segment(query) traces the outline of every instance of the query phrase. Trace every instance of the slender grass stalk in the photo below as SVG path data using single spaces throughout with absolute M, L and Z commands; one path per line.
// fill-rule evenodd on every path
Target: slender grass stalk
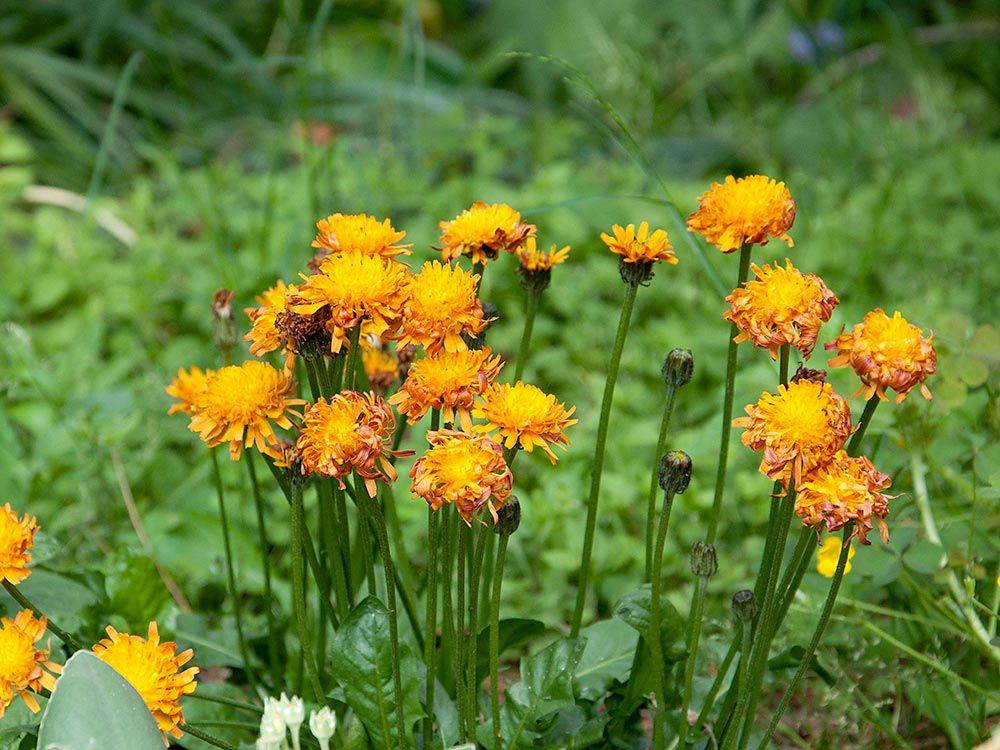
M 665 450 L 667 435 L 676 398 L 677 387 L 673 385 L 667 385 L 667 397 L 664 409 L 652 464 L 652 469 L 647 502 L 645 575 L 646 580 L 651 580 L 653 559 L 655 517 L 657 491 L 659 487 L 659 461 Z
M 658 750 L 663 750 L 663 731 L 667 702 L 666 680 L 664 659 L 660 634 L 662 627 L 661 586 L 662 578 L 662 560 L 669 519 L 674 497 L 673 492 L 664 492 L 664 494 L 651 565 L 651 592 L 649 644 L 652 654 L 652 663 L 656 674 L 655 689 L 658 706 L 654 718 L 654 747 Z
M 499 613 L 504 570 L 509 534 L 501 533 L 499 539 L 491 602 L 490 619 L 490 634 L 489 638 L 492 726 L 494 742 L 493 750 L 502 750 L 502 737 L 500 721 L 499 686 Z
M 473 566 L 469 583 L 468 615 L 469 623 L 469 648 L 467 658 L 467 681 L 469 716 L 469 737 L 475 737 L 479 713 L 477 669 L 477 660 L 479 625 L 479 589 L 487 541 L 492 535 L 492 531 L 483 524 L 478 524 L 475 532 L 476 540 Z
M 74 636 L 56 625 L 52 620 L 45 616 L 43 612 L 28 599 L 21 592 L 15 585 L 6 580 L 2 580 L 3 587 L 14 600 L 23 607 L 32 611 L 36 618 L 45 618 L 47 622 L 47 629 L 49 630 L 66 645 L 73 650 L 84 650 L 85 646 Z
M 748 670 L 751 653 L 752 655 L 753 637 L 753 629 L 750 623 L 740 623 L 740 631 L 741 629 L 740 642 L 741 658 L 738 665 L 737 682 L 737 691 L 747 690 Z
M 527 294 L 526 307 L 524 325 L 514 372 L 514 382 L 519 381 L 522 376 L 526 362 L 533 330 L 535 317 L 542 292 L 528 289 Z
M 228 520 L 225 505 L 224 490 L 216 451 L 209 449 L 213 468 L 213 477 L 216 489 L 223 535 L 225 561 L 229 594 L 232 601 L 238 644 L 248 682 L 252 690 L 256 691 L 256 682 L 250 662 L 249 651 L 244 634 L 241 609 L 237 592 Z
M 268 660 L 271 677 L 272 687 L 276 690 L 281 683 L 279 661 L 278 636 L 273 609 L 274 605 L 271 578 L 269 547 L 266 531 L 266 524 L 264 514 L 264 504 L 257 476 L 253 455 L 251 451 L 247 451 L 246 464 L 251 484 L 257 518 L 258 534 L 258 541 L 260 549 L 264 586 L 265 610 L 268 632 Z
M 438 561 L 437 557 L 440 529 L 440 519 L 438 513 L 428 504 L 427 516 L 428 530 L 428 563 L 427 568 L 425 630 L 426 636 L 424 644 L 424 661 L 426 674 L 425 695 L 425 706 L 427 713 L 423 723 L 423 748 L 430 748 L 433 741 L 435 675 L 436 660 L 435 647 L 436 636 L 437 590 Z
M 201 740 L 206 743 L 221 750 L 239 750 L 236 746 L 230 743 L 200 729 L 195 725 L 185 723 L 183 731 L 186 733 Z
M 812 527 L 803 527 L 800 533 L 785 573 L 777 588 L 778 597 L 775 615 L 771 622 L 771 628 L 764 636 L 773 640 L 781 624 L 784 620 L 793 599 L 810 564 L 817 542 L 817 533 Z
M 291 494 L 291 557 L 293 596 L 293 611 L 296 623 L 300 648 L 305 664 L 305 670 L 311 684 L 315 700 L 324 703 L 325 694 L 319 679 L 319 672 L 313 658 L 307 618 L 304 567 L 305 553 L 303 540 L 305 524 L 302 496 L 302 483 L 293 480 L 290 484 Z
M 626 283 L 625 294 L 617 331 L 610 359 L 601 408 L 592 469 L 591 484 L 587 507 L 587 516 L 578 582 L 578 587 L 570 634 L 570 638 L 575 638 L 579 633 L 583 617 L 589 579 L 605 450 L 613 398 L 621 358 L 639 285 Z

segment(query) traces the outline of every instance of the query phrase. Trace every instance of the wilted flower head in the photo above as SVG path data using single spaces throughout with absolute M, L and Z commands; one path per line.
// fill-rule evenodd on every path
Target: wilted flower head
M 835 536 L 828 536 L 816 553 L 817 561 L 816 569 L 819 574 L 827 578 L 832 578 L 835 574 L 843 543 L 841 539 Z M 852 566 L 850 562 L 857 550 L 849 543 L 849 550 L 843 574 L 850 572 Z
M 876 470 L 871 461 L 866 457 L 851 457 L 844 451 L 839 451 L 832 460 L 812 470 L 803 482 L 795 501 L 795 511 L 802 519 L 803 525 L 817 527 L 824 523 L 829 531 L 836 531 L 849 522 L 855 522 L 855 532 L 862 544 L 868 544 L 867 536 L 873 527 L 873 522 L 877 524 L 883 542 L 888 542 L 888 530 L 884 520 L 888 513 L 888 502 L 891 498 L 882 492 L 892 484 L 889 476 Z
M 178 370 L 177 375 L 165 389 L 168 394 L 179 400 L 171 406 L 167 414 L 171 415 L 180 412 L 190 414 L 194 413 L 194 405 L 196 397 L 203 393 L 206 387 L 208 379 L 215 373 L 211 370 L 203 371 L 197 367 L 191 367 L 189 373 L 183 369 Z
M 296 349 L 285 332 L 277 326 L 277 318 L 288 310 L 287 298 L 291 295 L 295 295 L 298 290 L 295 285 L 287 286 L 279 279 L 276 284 L 255 298 L 259 306 L 245 308 L 245 312 L 251 321 L 251 329 L 244 337 L 250 344 L 250 353 L 258 357 L 281 348 L 287 348 L 291 353 Z
M 531 235 L 535 234 L 536 226 L 521 221 L 520 213 L 505 204 L 488 204 L 478 201 L 469 208 L 463 211 L 451 221 L 443 221 L 438 224 L 443 233 L 440 238 L 442 258 L 446 262 L 463 255 L 469 256 L 474 263 L 484 263 L 497 257 L 501 251 L 513 252 Z
M 333 396 L 329 401 L 321 398 L 306 411 L 297 444 L 303 472 L 336 478 L 343 488 L 343 478 L 354 471 L 363 478 L 369 495 L 373 497 L 377 494 L 376 479 L 388 482 L 395 481 L 397 474 L 387 457 L 395 422 L 391 409 L 380 397 L 372 393 L 364 394 L 352 391 L 344 391 Z
M 618 224 L 612 227 L 613 236 L 602 233 L 601 238 L 611 251 L 620 256 L 623 263 L 634 264 L 661 261 L 671 264 L 677 264 L 678 260 L 674 254 L 666 230 L 657 229 L 650 233 L 648 222 L 642 221 L 637 231 L 633 223 L 624 228 Z
M 192 659 L 194 653 L 190 649 L 177 655 L 175 642 L 160 642 L 157 624 L 151 621 L 148 630 L 148 638 L 120 633 L 110 626 L 106 629 L 109 637 L 94 646 L 93 651 L 100 659 L 112 667 L 133 686 L 142 698 L 153 715 L 160 730 L 171 737 L 180 738 L 182 733 L 179 727 L 184 723 L 180 701 L 183 696 L 193 693 L 197 687 L 193 677 L 200 671 L 196 666 L 180 671 L 181 667 Z
M 440 409 L 445 423 L 455 423 L 456 417 L 464 430 L 472 431 L 471 412 L 476 396 L 483 392 L 496 378 L 502 366 L 502 359 L 487 346 L 480 350 L 467 350 L 456 352 L 440 352 L 433 356 L 415 360 L 410 367 L 407 377 L 399 391 L 388 399 L 407 419 L 410 424 L 415 424 L 432 408 Z
M 290 408 L 306 402 L 290 396 L 295 384 L 289 375 L 264 362 L 249 360 L 238 366 L 227 366 L 208 376 L 203 390 L 193 397 L 190 429 L 198 433 L 210 448 L 228 441 L 232 460 L 239 460 L 242 447 L 256 446 L 263 454 L 272 455 L 271 446 L 278 440 L 271 423 L 285 429 L 292 427 L 289 415 L 299 416 Z
M 39 528 L 36 519 L 27 514 L 19 518 L 7 502 L 0 510 L 0 582 L 5 581 L 15 585 L 26 579 L 31 574 L 28 565 L 32 559 L 30 551 L 34 542 L 34 537 Z
M 763 393 L 757 403 L 746 406 L 747 417 L 733 420 L 733 426 L 745 428 L 742 439 L 743 444 L 755 450 L 764 452 L 759 470 L 771 479 L 780 482 L 787 490 L 790 479 L 793 487 L 800 488 L 804 476 L 814 467 L 827 461 L 842 447 L 852 432 L 850 413 L 847 401 L 834 392 L 828 383 L 800 380 L 785 386 L 779 385 L 777 394 Z
M 388 218 L 382 221 L 362 213 L 350 215 L 335 213 L 317 222 L 318 233 L 311 246 L 327 253 L 355 253 L 368 256 L 380 256 L 391 258 L 401 254 L 409 254 L 410 245 L 397 244 L 405 237 L 406 231 L 396 231 Z
M 733 291 L 726 299 L 731 305 L 724 318 L 736 324 L 741 333 L 734 339 L 738 342 L 749 340 L 756 346 L 769 350 L 773 359 L 777 359 L 780 346 L 787 345 L 797 348 L 807 359 L 813 351 L 821 325 L 828 321 L 839 300 L 826 286 L 820 277 L 814 274 L 803 274 L 786 258 L 786 267 L 752 264 L 751 269 L 756 278 Z
M 783 182 L 777 182 L 763 175 L 753 175 L 737 179 L 728 175 L 723 184 L 715 183 L 698 200 L 701 207 L 689 216 L 687 224 L 689 230 L 699 233 L 725 253 L 733 252 L 748 244 L 766 244 L 772 236 L 784 240 L 790 248 L 794 243 L 787 233 L 795 220 L 795 203 Z
M 44 689 L 51 691 L 55 686 L 55 679 L 52 673 L 59 674 L 62 670 L 61 666 L 49 660 L 49 651 L 35 646 L 45 633 L 47 622 L 45 618 L 36 619 L 30 610 L 22 610 L 14 618 L 0 617 L 0 719 L 18 694 L 33 714 L 41 710 L 35 697 Z
M 862 323 L 857 324 L 850 332 L 844 333 L 826 345 L 826 349 L 836 349 L 838 353 L 828 361 L 829 366 L 835 368 L 850 365 L 862 380 L 865 399 L 877 394 L 880 399 L 886 399 L 885 388 L 897 391 L 896 403 L 901 402 L 913 387 L 919 385 L 921 394 L 929 400 L 932 396 L 924 381 L 936 371 L 936 354 L 931 337 L 924 337 L 921 330 L 908 322 L 897 310 L 890 319 L 880 307 L 866 314 Z
M 439 430 L 426 434 L 431 447 L 415 463 L 410 472 L 413 493 L 427 501 L 435 511 L 447 504 L 453 504 L 466 522 L 471 524 L 472 516 L 485 505 L 496 523 L 498 509 L 509 497 L 512 487 L 512 475 L 504 459 L 501 446 L 487 437 L 472 435 L 452 430 Z
M 476 431 L 488 433 L 497 432 L 497 436 L 509 450 L 517 444 L 530 454 L 537 445 L 547 455 L 553 464 L 557 459 L 549 444 L 569 444 L 564 431 L 578 421 L 571 418 L 576 408 L 566 409 L 553 395 L 545 393 L 535 386 L 518 381 L 515 385 L 496 384 L 483 392 L 479 403 L 472 411 L 473 416 L 486 420 L 488 424 L 475 426 Z
M 468 348 L 461 334 L 476 337 L 486 327 L 482 305 L 476 296 L 476 285 L 479 277 L 463 270 L 437 261 L 424 263 L 419 273 L 408 278 L 402 310 L 402 333 L 399 338 L 400 346 L 411 344 L 424 346 L 428 356 L 440 351 L 455 352 Z

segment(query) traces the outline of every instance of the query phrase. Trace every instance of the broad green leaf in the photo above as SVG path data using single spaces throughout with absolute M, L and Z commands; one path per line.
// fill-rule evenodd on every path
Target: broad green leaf
M 545 632 L 546 628 L 545 624 L 538 620 L 518 618 L 511 618 L 499 620 L 499 652 L 501 656 L 506 652 L 536 640 Z M 479 632 L 477 650 L 477 674 L 481 680 L 489 673 L 489 625 Z
M 576 750 L 594 746 L 604 742 L 605 728 L 611 717 L 606 712 L 590 717 L 581 705 L 576 705 L 560 710 L 550 731 L 536 743 L 535 747 L 551 748 L 553 750 Z
M 626 623 L 644 637 L 649 638 L 651 623 L 651 585 L 645 584 L 623 596 L 613 610 L 614 616 Z M 661 594 L 661 630 L 660 635 L 665 663 L 669 664 L 682 660 L 685 656 L 684 633 L 685 621 L 665 596 Z
M 164 605 L 169 601 L 170 595 L 159 575 L 154 561 L 146 555 L 138 554 L 126 549 L 119 549 L 109 561 L 105 580 L 105 588 L 110 602 L 109 609 L 125 619 L 133 630 L 142 630 L 150 621 L 155 619 Z
M 98 597 L 90 589 L 73 579 L 45 570 L 35 569 L 32 574 L 19 585 L 21 592 L 42 611 L 51 617 L 63 627 L 71 631 L 77 629 L 82 621 L 82 612 L 96 602 Z M 9 612 L 22 609 L 4 592 L 0 591 L 0 599 L 7 607 Z
M 389 633 L 388 611 L 380 601 L 369 596 L 352 611 L 336 635 L 331 650 L 333 675 L 344 690 L 345 701 L 363 723 L 374 746 L 380 748 L 397 747 L 396 708 Z M 414 723 L 424 715 L 419 698 L 420 679 L 416 661 L 406 644 L 400 644 L 399 650 L 403 696 L 403 711 L 406 723 L 404 731 L 408 744 L 412 744 L 412 728 Z
M 601 696 L 614 681 L 623 681 L 628 677 L 639 636 L 636 630 L 620 620 L 612 619 L 593 624 L 582 631 L 587 640 L 574 676 L 578 695 L 586 700 L 595 700 Z
M 73 655 L 67 662 L 42 718 L 38 739 L 37 750 L 163 750 L 164 745 L 155 721 L 142 699 L 132 686 L 112 668 L 90 652 L 80 651 Z

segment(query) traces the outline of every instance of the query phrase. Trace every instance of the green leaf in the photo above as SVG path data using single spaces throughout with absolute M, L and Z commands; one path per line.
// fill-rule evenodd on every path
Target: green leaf
M 651 585 L 645 584 L 623 596 L 613 610 L 614 616 L 626 623 L 648 640 L 651 626 Z M 683 660 L 686 655 L 684 636 L 685 621 L 679 614 L 674 606 L 666 599 L 665 595 L 661 595 L 661 630 L 660 635 L 665 663 L 669 664 Z
M 501 656 L 506 652 L 538 639 L 546 630 L 545 624 L 538 620 L 518 618 L 508 618 L 499 621 L 499 652 Z M 489 671 L 489 625 L 478 634 L 477 657 L 477 674 L 481 682 Z
M 551 730 L 534 746 L 562 750 L 576 750 L 593 746 L 603 743 L 605 728 L 611 717 L 606 713 L 589 716 L 582 706 L 575 705 L 559 711 Z
M 352 611 L 337 633 L 331 649 L 333 675 L 344 690 L 345 701 L 354 711 L 365 727 L 374 747 L 395 747 L 397 743 L 397 732 L 388 612 L 383 604 L 374 597 L 368 597 Z M 403 711 L 406 721 L 405 734 L 409 739 L 413 723 L 424 715 L 419 698 L 420 680 L 417 663 L 406 644 L 400 644 L 399 652 L 403 695 Z
M 163 742 L 155 721 L 142 699 L 132 686 L 112 668 L 90 652 L 81 651 L 74 654 L 68 661 L 52 695 L 40 725 L 37 750 L 163 750 Z
M 613 619 L 596 623 L 584 629 L 582 633 L 586 638 L 586 645 L 574 675 L 578 696 L 588 700 L 595 700 L 601 696 L 615 680 L 624 682 L 628 677 L 639 636 L 637 631 L 622 621 Z
M 109 610 L 123 617 L 133 630 L 140 630 L 157 617 L 163 607 L 171 598 L 160 577 L 154 561 L 149 557 L 123 548 L 118 550 L 109 560 L 105 581 L 105 587 L 109 600 Z

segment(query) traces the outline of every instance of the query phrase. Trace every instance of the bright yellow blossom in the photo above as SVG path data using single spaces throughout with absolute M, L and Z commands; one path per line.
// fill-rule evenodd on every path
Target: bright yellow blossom
M 738 179 L 728 176 L 723 184 L 715 183 L 698 200 L 701 207 L 689 216 L 687 224 L 689 230 L 699 233 L 725 253 L 733 252 L 748 244 L 765 244 L 773 237 L 784 240 L 790 248 L 795 244 L 787 233 L 795 220 L 795 203 L 783 182 L 777 182 L 763 175 L 752 175 Z
M 450 221 L 443 221 L 438 224 L 442 232 L 440 239 L 443 260 L 447 262 L 463 255 L 469 256 L 474 263 L 484 263 L 497 257 L 501 251 L 515 252 L 527 238 L 535 233 L 537 227 L 521 221 L 520 213 L 505 204 L 488 204 L 478 201 Z
M 29 564 L 31 560 L 30 550 L 39 527 L 35 518 L 27 514 L 20 518 L 7 502 L 0 510 L 0 582 L 5 581 L 15 585 L 26 579 L 30 574 Z
M 642 221 L 637 231 L 633 223 L 624 228 L 617 224 L 612 227 L 613 236 L 602 233 L 601 238 L 611 251 L 620 256 L 622 262 L 631 264 L 661 261 L 671 264 L 677 264 L 678 260 L 674 254 L 666 230 L 658 229 L 650 233 L 648 222 Z
M 419 272 L 408 279 L 402 311 L 400 346 L 408 344 L 422 345 L 429 356 L 441 351 L 456 352 L 468 348 L 461 334 L 476 337 L 486 327 L 482 305 L 476 296 L 476 287 L 479 277 L 462 269 L 435 261 L 424 263 Z
M 179 401 L 170 407 L 168 414 L 172 415 L 179 412 L 190 414 L 194 413 L 194 404 L 197 397 L 204 392 L 208 379 L 214 375 L 214 371 L 210 370 L 204 371 L 197 367 L 191 367 L 190 372 L 180 369 L 171 384 L 164 390 Z
M 411 246 L 398 244 L 405 236 L 407 232 L 395 230 L 389 219 L 380 221 L 374 217 L 363 214 L 344 215 L 338 212 L 316 222 L 318 233 L 312 244 L 314 248 L 331 253 L 356 253 L 368 256 L 380 256 L 391 258 L 401 254 L 409 254 Z
M 884 520 L 888 513 L 888 496 L 882 491 L 892 485 L 889 476 L 876 470 L 871 461 L 866 457 L 851 457 L 844 451 L 839 451 L 831 460 L 815 468 L 806 476 L 795 500 L 795 511 L 802 519 L 803 525 L 817 527 L 825 523 L 827 530 L 836 531 L 849 522 L 855 522 L 854 531 L 862 544 L 868 544 L 867 536 L 873 527 L 873 522 L 877 524 L 883 542 L 888 542 L 888 530 Z
M 33 714 L 41 710 L 35 696 L 45 689 L 51 691 L 55 686 L 54 674 L 62 673 L 61 666 L 49 660 L 49 650 L 39 649 L 34 645 L 44 636 L 47 625 L 46 618 L 36 619 L 30 610 L 21 610 L 13 619 L 5 617 L 0 618 L 0 719 L 18 694 Z
M 534 272 L 551 270 L 554 266 L 565 262 L 570 252 L 570 246 L 565 246 L 559 249 L 554 243 L 547 252 L 538 250 L 535 237 L 529 237 L 523 246 L 516 252 L 520 263 L 520 268 L 527 272 Z
M 569 444 L 564 431 L 578 421 L 571 418 L 576 408 L 567 409 L 552 395 L 545 393 L 535 386 L 518 381 L 515 385 L 496 384 L 483 392 L 479 404 L 473 409 L 472 416 L 488 421 L 486 425 L 477 425 L 474 429 L 480 432 L 491 433 L 496 431 L 499 439 L 508 450 L 518 445 L 529 453 L 537 446 L 547 455 L 553 464 L 557 459 L 549 444 Z
M 819 574 L 827 578 L 832 578 L 835 574 L 843 542 L 839 537 L 830 536 L 825 539 L 823 544 L 816 552 L 817 562 L 816 569 Z M 850 561 L 854 557 L 856 550 L 849 541 L 850 548 L 844 570 L 845 575 L 850 572 L 852 566 Z
M 250 353 L 258 357 L 281 348 L 287 348 L 290 353 L 296 351 L 286 332 L 277 327 L 279 316 L 288 312 L 288 298 L 295 295 L 299 289 L 294 285 L 287 285 L 279 279 L 275 285 L 256 297 L 259 307 L 244 309 L 251 322 L 251 330 L 244 336 L 244 340 L 250 341 Z

